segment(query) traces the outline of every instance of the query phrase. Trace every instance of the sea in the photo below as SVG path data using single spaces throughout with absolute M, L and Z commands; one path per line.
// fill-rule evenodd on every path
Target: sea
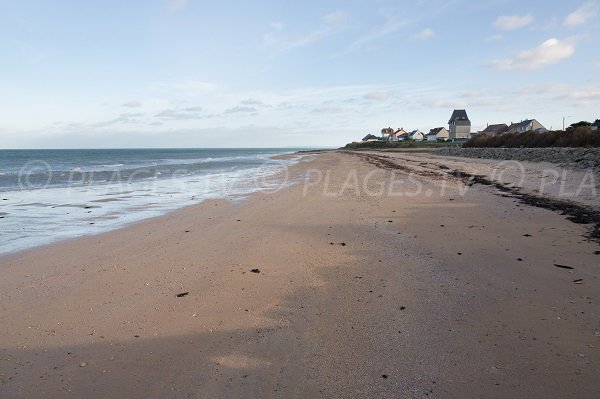
M 140 149 L 0 150 L 0 255 L 59 241 L 108 231 L 209 199 L 223 198 L 240 201 L 251 193 L 262 190 L 276 190 L 291 183 L 286 172 L 288 167 L 302 159 L 299 154 L 281 158 L 276 155 L 294 154 L 297 149 Z

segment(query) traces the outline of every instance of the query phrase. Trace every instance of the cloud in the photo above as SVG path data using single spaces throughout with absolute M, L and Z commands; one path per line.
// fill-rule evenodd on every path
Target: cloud
M 64 122 L 52 127 L 43 126 L 39 129 L 51 132 L 91 132 L 97 134 L 112 132 L 128 133 L 133 131 L 148 132 L 169 132 L 181 128 L 199 129 L 209 127 L 216 130 L 219 126 L 237 127 L 250 120 L 262 126 L 264 120 L 286 125 L 289 130 L 296 127 L 308 130 L 317 129 L 329 124 L 329 118 L 336 118 L 337 128 L 345 130 L 366 123 L 364 118 L 376 119 L 383 115 L 395 115 L 402 102 L 413 103 L 425 93 L 438 91 L 421 84 L 409 83 L 386 85 L 369 84 L 332 86 L 312 86 L 281 90 L 235 90 L 224 87 L 213 93 L 204 93 L 205 83 L 193 83 L 180 85 L 187 90 L 191 88 L 202 90 L 197 96 L 189 96 L 197 92 L 180 91 L 177 82 L 155 83 L 149 91 L 160 90 L 159 96 L 139 98 L 142 108 L 124 108 L 120 106 L 132 101 L 131 97 L 115 103 L 119 106 L 113 113 L 106 114 L 110 109 L 103 110 L 95 119 L 78 121 L 72 120 L 73 116 L 58 114 L 45 123 L 49 124 L 58 118 Z M 165 145 L 173 145 L 166 138 Z M 354 103 L 347 103 L 347 99 L 353 99 Z M 269 117 L 259 119 L 263 113 Z M 68 126 L 71 121 L 80 123 Z
M 583 90 L 571 90 L 563 93 L 556 96 L 555 99 L 562 100 L 569 100 L 574 101 L 575 105 L 579 105 L 584 106 L 597 104 L 600 99 L 600 86 L 591 86 L 586 88 Z
M 470 91 L 466 91 L 459 93 L 459 97 L 464 98 L 481 98 L 483 93 L 479 90 L 472 90 Z
M 344 112 L 345 111 L 343 108 L 337 107 L 318 107 L 320 108 L 316 108 L 311 111 L 312 113 L 321 114 L 339 114 Z
M 262 101 L 254 99 L 244 99 L 246 100 L 242 100 L 240 103 L 244 105 L 264 105 L 264 103 Z
M 395 32 L 404 26 L 409 22 L 393 17 L 387 20 L 386 22 L 376 29 L 352 42 L 350 45 L 342 54 L 348 53 L 362 48 L 371 42 L 391 34 Z
M 444 96 L 444 94 L 432 94 L 418 100 L 418 104 L 425 109 L 438 109 L 485 108 L 497 110 L 514 104 L 514 100 L 493 89 L 488 90 L 484 93 L 476 90 L 461 92 L 456 96 Z
M 167 88 L 171 88 L 183 91 L 191 92 L 200 93 L 204 94 L 218 91 L 222 89 L 220 85 L 210 82 L 201 81 L 197 80 L 184 80 L 171 85 L 167 86 Z
M 14 46 L 17 53 L 20 58 L 28 63 L 33 64 L 38 64 L 44 61 L 47 57 L 47 53 L 46 49 L 39 48 L 30 43 L 24 42 L 17 40 L 12 40 L 8 42 Z
M 393 93 L 390 91 L 380 91 L 378 92 L 372 92 L 365 94 L 363 98 L 370 100 L 374 100 L 381 101 L 386 100 L 392 97 Z
M 597 15 L 598 11 L 598 5 L 596 1 L 588 1 L 581 6 L 576 10 L 568 15 L 565 19 L 563 24 L 568 27 L 573 27 L 585 24 L 588 20 L 593 18 Z
M 575 53 L 575 42 L 572 38 L 561 41 L 552 37 L 541 44 L 541 45 L 533 49 L 522 51 L 512 59 L 498 60 L 491 61 L 488 65 L 494 68 L 504 70 L 531 70 L 538 69 L 546 65 L 553 64 L 569 58 Z
M 413 40 L 427 40 L 433 37 L 435 34 L 433 30 L 429 28 L 427 28 L 411 36 L 412 41 Z
M 141 101 L 133 100 L 135 101 L 130 101 L 122 104 L 123 107 L 134 108 L 138 108 L 142 106 L 142 105 Z
M 192 120 L 199 119 L 203 117 L 202 112 L 201 114 L 202 108 L 200 107 L 190 107 L 183 109 L 168 109 L 158 112 L 154 117 L 165 120 Z
M 520 97 L 528 97 L 528 101 L 540 102 L 549 99 L 573 107 L 592 107 L 600 101 L 600 86 L 588 85 L 581 87 L 576 87 L 571 85 L 559 83 L 545 84 L 528 86 L 514 92 L 514 94 Z M 532 98 L 536 96 L 543 98 Z
M 422 101 L 422 105 L 427 108 L 446 108 L 450 109 L 465 108 L 468 106 L 468 102 L 461 100 L 452 100 L 430 99 Z
M 494 23 L 494 25 L 496 28 L 508 31 L 519 29 L 525 27 L 529 25 L 534 21 L 534 17 L 530 14 L 524 15 L 499 16 Z
M 238 114 L 242 113 L 243 114 L 256 114 L 258 113 L 258 109 L 254 107 L 244 106 L 237 106 L 228 109 L 223 112 L 226 114 Z
M 486 42 L 491 42 L 502 41 L 504 38 L 504 36 L 500 34 L 495 34 L 485 39 Z
M 270 25 L 272 29 L 277 31 L 281 31 L 285 28 L 285 24 L 281 22 L 272 22 Z
M 166 3 L 167 9 L 171 12 L 175 12 L 181 10 L 187 6 L 188 2 L 188 0 L 167 0 Z
M 215 83 L 200 80 L 190 79 L 184 79 L 166 83 L 163 82 L 159 83 L 154 83 L 147 85 L 147 91 L 172 94 L 174 92 L 182 92 L 188 95 L 196 95 L 200 94 L 204 95 L 217 93 L 225 90 L 225 87 Z M 148 101 L 143 102 L 147 105 Z
M 262 101 L 257 99 L 252 98 L 248 98 L 241 101 L 240 102 L 241 105 L 246 106 L 251 106 L 267 108 L 273 108 L 273 106 Z
M 571 86 L 564 84 L 556 84 L 551 83 L 547 84 L 543 84 L 537 85 L 527 86 L 521 89 L 514 94 L 521 95 L 532 95 L 565 93 L 572 90 Z
M 543 31 L 554 31 L 559 28 L 560 28 L 561 22 L 560 23 L 560 18 L 556 17 L 551 17 L 542 22 L 536 23 L 534 27 L 532 27 L 532 30 L 545 32 Z
M 110 120 L 98 122 L 91 125 L 91 127 L 98 128 L 106 127 L 115 125 L 120 124 L 127 124 L 136 123 L 139 121 L 138 118 L 144 116 L 144 113 L 123 113 L 116 117 Z
M 282 51 L 288 51 L 296 48 L 305 47 L 324 39 L 330 31 L 327 27 L 309 32 L 304 35 L 293 38 L 285 38 L 278 34 L 280 32 L 271 32 L 263 35 L 263 45 Z
M 183 111 L 188 112 L 198 112 L 202 111 L 202 107 L 198 106 L 191 106 L 193 107 L 188 107 L 183 109 Z
M 288 51 L 295 48 L 305 47 L 318 42 L 331 35 L 338 33 L 343 29 L 347 16 L 345 12 L 338 10 L 320 17 L 323 25 L 306 33 L 293 37 L 286 37 L 284 34 L 285 25 L 282 23 L 271 23 L 271 31 L 263 35 L 263 45 L 281 51 Z
M 341 10 L 337 10 L 335 11 L 330 13 L 323 16 L 322 19 L 325 22 L 331 25 L 342 25 L 346 23 L 347 19 L 347 13 Z

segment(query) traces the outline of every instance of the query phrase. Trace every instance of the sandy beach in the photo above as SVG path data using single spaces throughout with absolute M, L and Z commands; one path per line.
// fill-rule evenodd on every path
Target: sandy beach
M 588 398 L 600 396 L 599 242 L 589 237 L 595 226 L 568 220 L 569 215 L 525 203 L 515 193 L 450 172 L 457 170 L 494 179 L 495 161 L 435 156 L 429 154 L 326 152 L 290 167 L 289 177 L 298 183 L 280 190 L 255 193 L 242 201 L 213 200 L 107 233 L 64 242 L 0 258 L 0 398 L 194 398 L 240 397 L 467 398 Z M 549 165 L 525 164 L 526 175 L 519 189 L 529 194 L 576 203 L 591 210 L 600 208 L 598 199 L 583 170 L 569 171 L 564 186 L 548 181 L 539 189 Z M 498 177 L 509 188 L 522 178 L 511 172 Z

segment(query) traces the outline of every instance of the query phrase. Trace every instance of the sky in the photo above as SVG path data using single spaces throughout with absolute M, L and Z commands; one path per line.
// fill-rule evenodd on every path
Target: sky
M 466 108 L 475 132 L 492 123 L 507 123 L 534 118 L 548 128 L 561 129 L 564 117 L 567 124 L 600 118 L 600 0 L 478 0 L 267 1 L 193 0 L 69 1 L 0 0 L 0 148 L 240 147 L 340 146 L 386 127 L 423 130 L 446 125 L 454 108 Z

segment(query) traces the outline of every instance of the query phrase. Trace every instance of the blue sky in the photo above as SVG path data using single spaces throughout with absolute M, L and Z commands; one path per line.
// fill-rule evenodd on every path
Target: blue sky
M 189 0 L 122 1 L 0 1 L 0 148 L 339 146 L 387 126 L 426 130 L 446 124 L 453 108 L 466 108 L 475 130 L 496 123 L 535 118 L 548 128 L 561 128 L 563 115 L 568 123 L 600 118 L 600 25 L 598 21 L 600 1 L 427 0 L 405 1 L 211 1 Z

